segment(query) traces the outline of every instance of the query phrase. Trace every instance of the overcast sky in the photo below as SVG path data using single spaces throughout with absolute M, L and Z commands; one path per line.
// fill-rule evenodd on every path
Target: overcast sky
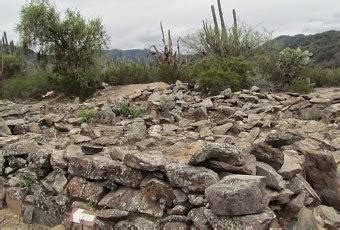
M 165 28 L 170 28 L 174 36 L 183 36 L 200 28 L 202 19 L 211 19 L 210 5 L 217 0 L 55 0 L 56 7 L 61 10 L 68 8 L 72 8 L 80 10 L 82 14 L 88 17 L 101 17 L 108 33 L 111 39 L 110 48 L 128 49 L 135 48 L 144 48 L 160 41 L 160 36 L 159 21 L 163 22 Z M 269 30 L 274 32 L 274 35 L 288 34 L 292 35 L 302 33 L 307 34 L 330 30 L 340 30 L 340 0 L 222 0 L 222 3 L 227 23 L 231 23 L 231 11 L 233 8 L 237 9 L 239 18 L 248 24 Z M 18 20 L 20 9 L 27 0 L 0 0 L 0 31 L 7 30 L 10 38 L 17 40 L 17 36 L 14 29 Z

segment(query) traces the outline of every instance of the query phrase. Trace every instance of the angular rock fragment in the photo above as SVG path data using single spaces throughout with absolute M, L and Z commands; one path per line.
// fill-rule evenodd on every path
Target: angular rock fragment
M 124 163 L 129 167 L 141 170 L 150 171 L 155 171 L 164 169 L 164 167 L 166 163 L 166 161 L 163 155 L 159 154 L 153 154 L 153 155 L 145 153 L 139 152 L 133 152 L 125 155 L 124 159 Z
M 285 188 L 285 182 L 282 177 L 282 176 L 277 173 L 274 168 L 273 168 L 269 165 L 263 162 L 257 162 L 256 165 L 256 174 L 260 176 L 264 176 L 266 178 L 266 182 L 267 186 L 274 189 L 279 191 Z
M 71 197 L 85 200 L 91 202 L 96 203 L 94 204 L 98 203 L 101 198 L 102 194 L 103 196 L 104 191 L 103 187 L 99 186 L 99 184 L 98 183 L 90 182 L 86 181 L 86 179 L 78 177 L 75 177 L 71 179 L 67 185 L 67 189 L 68 193 Z
M 257 143 L 259 144 L 254 144 L 251 153 L 255 156 L 258 161 L 261 161 L 266 163 L 272 166 L 275 170 L 279 170 L 282 166 L 284 162 L 284 156 L 282 152 L 278 149 L 272 147 L 266 144 L 262 143 Z
M 205 191 L 205 196 L 209 203 L 214 214 L 224 216 L 243 215 L 261 213 L 266 208 L 269 201 L 266 196 L 265 187 L 266 186 L 265 177 L 259 176 L 237 175 L 231 175 L 225 177 L 219 182 L 208 187 Z
M 278 172 L 284 179 L 289 179 L 303 171 L 304 160 L 304 156 L 303 155 L 299 155 L 298 152 L 297 152 L 293 150 L 285 150 L 287 151 L 283 151 L 284 157 L 284 163 Z
M 205 188 L 217 182 L 219 179 L 218 175 L 214 171 L 201 167 L 196 167 L 183 164 L 171 163 L 165 167 L 166 174 L 168 178 L 171 185 L 182 189 L 187 192 L 204 192 Z
M 213 229 L 249 229 L 264 230 L 268 229 L 272 222 L 275 220 L 276 216 L 273 211 L 268 208 L 261 213 L 252 215 L 247 215 L 231 217 L 223 216 L 216 216 L 213 212 L 212 210 L 206 209 L 205 208 L 204 213 L 209 222 Z

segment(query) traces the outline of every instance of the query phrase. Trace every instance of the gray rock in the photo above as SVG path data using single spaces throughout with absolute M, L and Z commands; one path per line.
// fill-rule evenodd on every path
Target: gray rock
M 224 135 L 233 127 L 233 123 L 228 123 L 218 126 L 214 127 L 213 129 L 213 133 L 216 135 Z
M 145 194 L 140 190 L 122 187 L 115 191 L 109 193 L 97 204 L 100 206 L 107 207 L 129 212 L 136 212 L 150 215 L 156 217 L 162 217 L 164 210 L 164 206 L 152 200 Z
M 127 217 L 129 214 L 129 212 L 125 211 L 123 211 L 115 209 L 106 209 L 102 210 L 97 210 L 96 213 L 96 217 L 103 220 L 110 221 L 115 221 L 122 218 Z
M 285 150 L 287 151 L 283 151 L 284 157 L 284 162 L 282 166 L 278 172 L 283 178 L 288 179 L 292 178 L 293 177 L 303 171 L 304 157 L 303 155 L 299 155 L 296 151 L 292 150 Z
M 263 176 L 266 178 L 266 182 L 267 186 L 274 189 L 279 191 L 284 189 L 285 187 L 285 182 L 280 174 L 277 173 L 274 168 L 273 168 L 269 165 L 263 162 L 257 162 L 256 165 L 256 175 Z
M 94 182 L 90 182 L 86 181 L 86 179 L 78 177 L 75 177 L 71 179 L 67 185 L 67 190 L 69 195 L 73 198 L 83 199 L 84 200 L 95 203 L 95 204 L 98 203 L 104 193 L 104 191 L 103 187 L 99 186 L 99 184 Z
M 8 126 L 5 120 L 1 117 L 0 118 L 0 137 L 5 137 L 11 135 L 11 131 Z
M 241 166 L 245 164 L 245 159 L 244 155 L 240 153 L 236 146 L 228 144 L 214 143 L 209 143 L 199 142 L 196 147 L 196 151 L 195 153 L 191 158 L 189 162 L 192 165 L 197 165 L 208 160 L 214 160 L 223 162 L 236 166 Z
M 269 132 L 266 138 L 265 142 L 275 148 L 281 148 L 282 146 L 289 145 L 293 144 L 295 141 L 298 141 L 302 139 L 303 138 L 293 133 L 285 132 L 274 130 L 270 132 Z
M 205 206 L 205 205 L 207 202 L 203 195 L 199 194 L 189 194 L 188 197 L 190 204 L 192 204 L 194 206 Z
M 219 217 L 215 215 L 212 211 L 213 210 L 206 209 L 205 208 L 204 213 L 209 222 L 213 229 L 245 229 L 264 230 L 268 229 L 271 223 L 275 220 L 276 216 L 273 211 L 268 208 L 261 213 L 253 215 L 249 215 L 230 217 Z
M 188 216 L 191 220 L 196 228 L 200 230 L 208 230 L 212 229 L 204 213 L 204 209 L 206 208 L 198 208 L 196 209 L 191 209 L 191 210 L 188 214 Z
M 257 143 L 259 144 L 254 144 L 251 153 L 255 156 L 258 161 L 261 161 L 266 163 L 272 166 L 275 170 L 279 170 L 282 166 L 284 162 L 284 156 L 281 150 L 274 148 L 266 144 L 262 143 Z
M 68 159 L 69 165 L 68 172 L 73 175 L 84 177 L 89 179 L 100 180 L 108 179 L 112 180 L 117 183 L 130 187 L 139 187 L 140 184 L 144 177 L 141 172 L 141 171 L 127 167 L 123 162 L 117 161 L 112 160 L 110 157 L 102 155 L 92 155 L 88 156 L 74 156 Z
M 166 163 L 166 161 L 163 155 L 159 154 L 150 154 L 139 152 L 133 152 L 125 155 L 124 160 L 123 160 L 126 165 L 132 168 L 133 168 L 146 171 L 150 171 L 163 170 Z
M 211 170 L 201 167 L 196 167 L 183 164 L 171 163 L 165 167 L 166 174 L 168 178 L 171 185 L 182 189 L 187 192 L 204 192 L 205 188 L 217 182 L 219 178 L 217 174 Z
M 228 216 L 239 215 L 243 215 L 261 213 L 267 207 L 268 201 L 266 197 L 265 190 L 265 177 L 259 176 L 237 175 L 231 175 L 225 177 L 219 182 L 208 187 L 205 191 L 205 195 L 212 210 L 216 215 Z

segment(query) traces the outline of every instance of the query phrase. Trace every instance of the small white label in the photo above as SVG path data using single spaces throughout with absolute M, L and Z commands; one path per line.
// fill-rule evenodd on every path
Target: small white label
M 95 216 L 93 215 L 88 214 L 84 213 L 85 210 L 83 209 L 79 209 L 73 213 L 73 222 L 76 223 L 81 223 L 82 221 L 93 222 L 95 218 Z

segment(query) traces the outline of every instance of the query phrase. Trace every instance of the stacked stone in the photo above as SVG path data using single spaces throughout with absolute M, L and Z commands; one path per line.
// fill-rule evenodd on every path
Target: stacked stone
M 146 106 L 146 113 L 140 118 L 125 118 L 114 113 L 117 103 L 95 98 L 84 103 L 74 102 L 52 104 L 47 101 L 44 106 L 14 104 L 6 101 L 0 103 L 0 208 L 8 207 L 23 216 L 24 222 L 52 226 L 63 224 L 68 228 L 82 227 L 72 222 L 70 216 L 73 209 L 81 208 L 96 216 L 92 228 L 108 229 L 260 229 L 293 227 L 298 229 L 329 228 L 340 228 L 338 211 L 340 207 L 339 176 L 339 99 L 336 95 L 323 98 L 314 96 L 282 93 L 278 94 L 261 92 L 257 87 L 239 92 L 223 91 L 220 95 L 205 98 L 185 84 L 178 82 L 162 90 L 147 89 L 125 98 L 131 105 Z M 97 116 L 89 123 L 83 123 L 76 113 L 83 108 L 97 110 Z

